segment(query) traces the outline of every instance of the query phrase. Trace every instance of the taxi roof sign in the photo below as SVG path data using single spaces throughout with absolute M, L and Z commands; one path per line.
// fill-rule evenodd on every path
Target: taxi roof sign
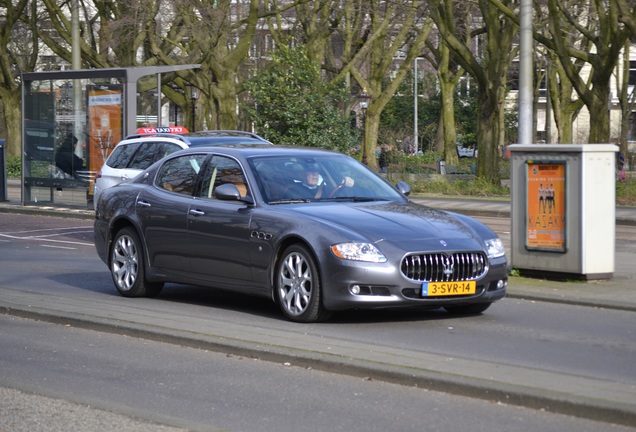
M 136 133 L 139 134 L 164 133 L 181 134 L 190 132 L 184 127 L 182 126 L 169 126 L 165 127 L 142 127 L 137 129 Z

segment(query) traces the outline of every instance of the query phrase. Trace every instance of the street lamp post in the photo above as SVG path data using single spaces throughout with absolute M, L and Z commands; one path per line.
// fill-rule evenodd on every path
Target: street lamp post
M 179 106 L 176 102 L 173 102 L 174 108 L 174 127 L 178 126 L 178 122 Z M 182 92 L 181 88 L 175 83 L 173 82 L 168 84 L 170 88 L 176 92 L 181 93 L 183 93 Z
M 195 132 L 195 126 L 196 102 L 199 97 L 199 90 L 196 86 L 189 82 L 185 83 L 187 89 L 188 95 L 191 101 L 192 106 L 192 110 L 191 114 L 192 118 L 192 123 L 191 132 Z
M 414 88 L 414 124 L 413 145 L 414 153 L 417 154 L 418 150 L 418 143 L 419 139 L 418 134 L 418 60 L 422 60 L 426 58 L 422 57 L 416 57 L 414 60 L 413 74 Z
M 362 163 L 367 165 L 368 161 L 367 159 L 366 138 L 366 114 L 369 102 L 371 96 L 366 93 L 366 89 L 363 89 L 362 93 L 358 96 L 359 100 L 359 104 L 362 111 L 363 119 L 362 126 L 363 126 L 362 155 Z

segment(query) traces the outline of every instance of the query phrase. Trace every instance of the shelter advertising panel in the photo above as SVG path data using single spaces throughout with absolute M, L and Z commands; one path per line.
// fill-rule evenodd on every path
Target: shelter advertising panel
M 567 247 L 566 234 L 566 163 L 562 161 L 539 161 L 527 160 L 526 165 L 527 192 L 526 215 L 526 248 L 530 250 L 540 250 L 558 252 L 565 252 Z
M 123 86 L 119 84 L 112 84 L 108 85 L 93 85 L 87 86 L 88 108 L 88 126 L 90 139 L 89 146 L 89 171 L 96 172 L 100 169 L 114 147 L 121 140 L 122 134 L 122 118 L 123 112 L 122 108 Z M 91 181 L 89 192 L 92 196 L 93 188 L 93 182 Z

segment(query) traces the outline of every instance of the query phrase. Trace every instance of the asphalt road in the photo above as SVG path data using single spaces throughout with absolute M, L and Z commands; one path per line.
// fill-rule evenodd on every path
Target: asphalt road
M 627 432 L 635 429 L 498 403 L 304 368 L 285 363 L 280 364 L 157 342 L 0 315 L 0 371 L 0 429 L 7 432 L 28 431 L 170 431 L 175 430 L 212 431 L 362 431 L 369 432 L 470 430 L 476 432 L 498 430 L 522 432 L 601 431 Z
M 434 426 L 425 430 L 491 430 L 616 430 L 610 425 L 529 410 L 527 415 L 515 407 L 453 396 L 372 381 L 379 388 L 355 390 L 375 395 L 368 401 L 355 399 L 350 390 L 361 384 L 370 385 L 368 380 L 298 367 L 245 359 L 125 337 L 11 318 L 0 323 L 0 377 L 3 385 L 100 407 L 120 414 L 197 430 L 276 430 L 300 417 L 307 419 L 298 430 L 341 430 L 324 426 L 324 419 L 335 417 L 350 430 L 422 430 L 419 418 L 425 413 Z M 506 299 L 496 304 L 482 316 L 452 319 L 440 311 L 360 312 L 337 315 L 331 323 L 303 326 L 286 322 L 272 302 L 179 285 L 169 285 L 158 299 L 123 299 L 116 294 L 106 267 L 93 252 L 92 221 L 19 215 L 0 215 L 0 296 L 19 293 L 48 295 L 54 293 L 59 302 L 50 306 L 51 310 L 89 305 L 85 313 L 131 308 L 139 315 L 158 312 L 182 320 L 199 320 L 209 326 L 229 322 L 238 329 L 251 329 L 257 334 L 284 335 L 304 339 L 337 341 L 342 346 L 368 346 L 370 350 L 402 350 L 469 365 L 471 360 L 492 364 L 492 374 L 505 365 L 517 365 L 527 372 L 526 379 L 532 379 L 534 371 L 549 371 L 563 378 L 563 385 L 571 385 L 579 375 L 636 385 L 636 370 L 633 366 L 636 343 L 633 314 L 628 312 Z M 618 241 L 617 247 L 629 247 L 633 228 Z M 386 419 L 405 419 L 401 427 L 387 429 Z M 0 414 L 0 430 L 37 430 L 3 426 Z M 505 238 L 506 224 L 494 228 Z M 99 351 L 90 340 L 104 342 Z M 0 396 L 0 409 L 4 406 L 7 396 Z M 168 384 L 175 392 L 160 392 Z M 246 371 L 237 372 L 236 359 Z M 242 421 L 248 411 L 258 414 Z M 177 373 L 185 363 L 193 366 Z M 453 415 L 459 405 L 463 415 Z M 25 397 L 21 392 L 7 398 Z M 273 377 L 260 381 L 260 375 Z M 319 389 L 309 396 L 308 389 Z

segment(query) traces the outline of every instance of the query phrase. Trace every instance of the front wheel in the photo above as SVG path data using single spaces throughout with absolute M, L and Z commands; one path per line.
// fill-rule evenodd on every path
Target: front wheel
M 119 293 L 125 297 L 150 297 L 155 296 L 160 292 L 163 287 L 163 283 L 151 283 L 145 280 L 145 272 L 143 250 L 142 244 L 136 232 L 130 228 L 124 228 L 116 234 L 111 251 L 110 267 L 112 278 Z
M 325 310 L 322 304 L 322 294 L 321 283 L 318 268 L 310 252 L 303 245 L 292 245 L 285 250 L 276 267 L 274 286 L 276 300 L 285 315 L 292 321 L 305 323 L 316 322 L 328 319 L 331 313 Z
M 457 315 L 477 315 L 483 312 L 489 308 L 492 303 L 478 303 L 474 304 L 451 306 L 445 306 L 444 309 L 449 313 Z

